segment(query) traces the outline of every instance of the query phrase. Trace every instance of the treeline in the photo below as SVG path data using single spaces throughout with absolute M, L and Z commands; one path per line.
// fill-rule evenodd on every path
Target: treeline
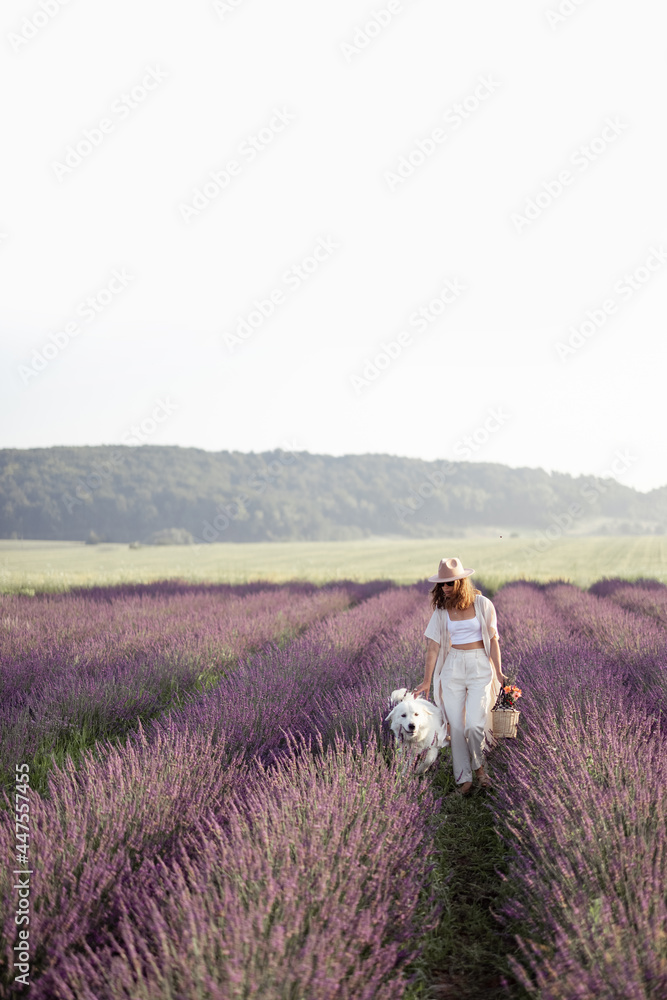
M 379 454 L 332 456 L 278 450 L 264 453 L 210 452 L 193 448 L 142 445 L 0 450 L 0 537 L 127 542 L 196 541 L 348 540 L 377 535 L 404 537 L 434 537 L 497 524 L 509 529 L 543 529 L 550 524 L 608 519 L 630 533 L 663 533 L 667 524 L 667 487 L 642 494 L 611 479 L 547 473 L 540 469 L 506 467 L 495 463 L 431 462 Z

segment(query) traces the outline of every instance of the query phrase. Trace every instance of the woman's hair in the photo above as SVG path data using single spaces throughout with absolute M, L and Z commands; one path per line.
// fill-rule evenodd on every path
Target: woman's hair
M 469 576 L 455 581 L 453 587 L 445 589 L 442 583 L 436 583 L 430 592 L 432 609 L 453 609 L 464 610 L 472 604 L 476 595 L 481 594 L 480 590 L 473 586 Z

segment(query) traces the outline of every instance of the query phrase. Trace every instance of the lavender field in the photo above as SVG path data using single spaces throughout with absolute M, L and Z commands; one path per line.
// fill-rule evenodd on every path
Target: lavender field
M 605 579 L 584 591 L 570 584 L 512 581 L 492 595 L 497 609 L 504 671 L 514 670 L 523 692 L 519 736 L 500 745 L 488 758 L 494 789 L 454 801 L 449 751 L 421 778 L 398 770 L 384 720 L 393 688 L 416 685 L 423 674 L 429 584 L 398 586 L 383 579 L 368 583 L 205 585 L 173 581 L 37 595 L 0 595 L 0 732 L 3 808 L 0 812 L 0 997 L 29 994 L 36 1000 L 434 1000 L 447 997 L 642 1000 L 667 997 L 667 756 L 667 587 L 655 581 Z M 30 775 L 27 843 L 16 835 L 16 766 Z M 18 869 L 30 870 L 28 904 L 19 904 Z M 19 955 L 28 961 L 30 987 L 17 982 Z

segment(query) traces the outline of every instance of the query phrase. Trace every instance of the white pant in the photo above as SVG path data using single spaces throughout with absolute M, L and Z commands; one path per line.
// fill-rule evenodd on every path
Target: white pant
M 484 649 L 461 650 L 450 647 L 438 677 L 434 679 L 434 699 L 440 706 L 450 727 L 454 777 L 458 785 L 472 780 L 472 769 L 476 770 L 484 764 L 482 751 L 487 745 L 486 732 L 489 726 L 492 706 L 494 673 L 492 664 Z

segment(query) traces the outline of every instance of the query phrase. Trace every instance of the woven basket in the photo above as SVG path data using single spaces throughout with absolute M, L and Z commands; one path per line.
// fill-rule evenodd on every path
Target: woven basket
M 495 709 L 492 711 L 493 721 L 493 733 L 494 737 L 516 737 L 519 717 L 521 713 L 515 709 Z

